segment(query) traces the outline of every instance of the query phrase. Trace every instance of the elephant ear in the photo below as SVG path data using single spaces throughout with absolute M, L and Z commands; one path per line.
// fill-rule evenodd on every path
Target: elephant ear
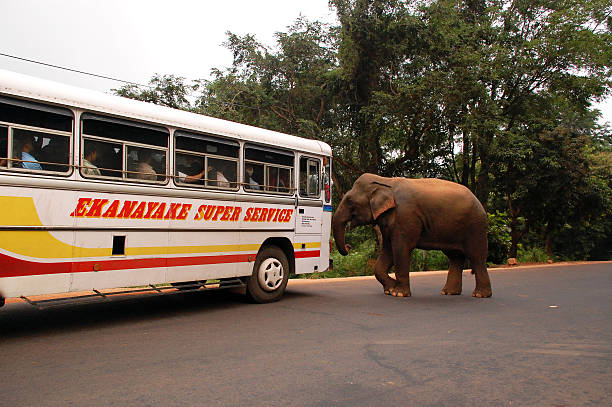
M 396 205 L 393 195 L 392 187 L 389 185 L 377 182 L 373 182 L 376 184 L 370 197 L 370 202 L 373 218 L 375 220 L 382 214 L 387 211 L 395 207 Z

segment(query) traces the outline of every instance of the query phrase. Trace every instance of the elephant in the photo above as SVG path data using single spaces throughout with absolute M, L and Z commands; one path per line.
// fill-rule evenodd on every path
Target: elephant
M 332 218 L 332 230 L 338 251 L 345 257 L 351 248 L 345 242 L 345 230 L 350 221 L 350 227 L 377 224 L 382 236 L 381 251 L 374 268 L 375 277 L 382 284 L 385 294 L 400 297 L 411 297 L 409 274 L 412 251 L 416 248 L 427 250 L 441 250 L 449 259 L 450 265 L 445 286 L 441 291 L 441 295 L 460 295 L 462 290 L 462 274 L 466 258 L 470 260 L 476 283 L 472 296 L 480 299 L 492 296 L 491 285 L 486 263 L 488 250 L 487 231 L 487 215 L 482 205 L 469 189 L 457 183 L 433 178 L 419 179 L 391 178 L 365 173 L 356 180 L 351 190 L 344 195 Z M 388 275 L 388 269 L 395 267 L 395 279 Z

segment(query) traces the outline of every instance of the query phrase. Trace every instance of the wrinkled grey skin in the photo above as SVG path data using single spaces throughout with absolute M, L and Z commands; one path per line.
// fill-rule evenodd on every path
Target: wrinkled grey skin
M 490 297 L 492 293 L 486 262 L 488 248 L 487 237 L 487 216 L 481 204 L 470 190 L 459 184 L 436 179 L 420 179 L 388 178 L 366 173 L 359 177 L 343 198 L 334 215 L 332 222 L 333 235 L 339 252 L 346 256 L 350 248 L 345 242 L 345 230 L 348 223 L 352 226 L 375 224 L 379 226 L 382 234 L 382 248 L 375 266 L 375 276 L 383 286 L 385 294 L 401 297 L 411 296 L 409 276 L 412 249 L 441 250 L 449 258 L 450 266 L 446 283 L 441 293 L 445 295 L 459 295 L 462 290 L 462 273 L 466 257 L 470 260 L 477 284 L 471 296 L 481 298 Z M 388 270 L 394 265 L 396 279 L 389 277 Z

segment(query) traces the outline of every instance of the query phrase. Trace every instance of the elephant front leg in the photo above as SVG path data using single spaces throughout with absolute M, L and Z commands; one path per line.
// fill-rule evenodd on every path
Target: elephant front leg
M 404 247 L 393 250 L 393 256 L 395 267 L 395 272 L 396 280 L 395 286 L 390 288 L 389 291 L 384 293 L 398 297 L 411 297 L 410 280 L 409 276 L 410 270 L 411 258 L 413 247 Z

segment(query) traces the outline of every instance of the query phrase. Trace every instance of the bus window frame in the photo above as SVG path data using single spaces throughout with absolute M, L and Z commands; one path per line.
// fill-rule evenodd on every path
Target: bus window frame
M 325 201 L 325 197 L 322 198 L 322 159 L 319 157 L 314 157 L 308 154 L 301 154 L 298 159 L 298 186 L 297 190 L 300 197 L 307 199 L 313 199 Z M 308 194 L 309 186 L 308 181 L 310 174 L 310 166 L 309 164 L 313 161 L 317 162 L 318 166 L 318 183 L 315 189 L 318 193 L 316 194 Z M 302 194 L 299 184 L 301 180 L 301 160 L 306 158 L 306 194 Z
M 105 116 L 101 116 L 94 113 L 87 112 L 81 114 L 80 121 L 80 152 L 78 168 L 80 176 L 85 179 L 106 180 L 118 182 L 122 182 L 152 185 L 168 185 L 170 176 L 169 171 L 169 158 L 170 152 L 169 143 L 170 131 L 167 127 L 152 126 L 148 126 L 144 123 L 132 122 L 125 119 L 109 117 L 106 121 L 118 123 L 128 126 L 133 124 L 133 127 L 154 129 L 157 130 L 165 130 L 168 135 L 166 147 L 140 143 L 117 139 L 92 135 L 87 134 L 83 132 L 83 120 L 104 120 Z M 121 172 L 121 176 L 116 177 L 103 175 L 84 174 L 81 169 L 86 168 L 83 164 L 85 150 L 84 145 L 85 139 L 111 144 L 119 144 L 123 147 L 121 156 L 122 170 L 117 170 L 101 167 L 96 167 L 101 170 Z M 127 174 L 140 174 L 140 172 L 127 170 L 128 163 L 127 150 L 127 146 L 152 150 L 165 151 L 165 173 L 156 174 L 164 179 L 160 180 L 150 180 L 135 178 L 129 178 Z
M 177 130 L 172 133 L 173 149 L 173 169 L 174 173 L 170 176 L 173 180 L 173 184 L 177 187 L 183 187 L 228 192 L 235 192 L 239 190 L 241 184 L 239 180 L 240 176 L 241 147 L 239 141 L 216 135 L 207 133 L 198 133 L 187 130 Z M 204 157 L 204 170 L 207 177 L 199 179 L 205 182 L 202 184 L 198 183 L 180 182 L 178 172 L 176 166 L 177 160 L 176 158 L 177 154 L 182 154 L 201 157 Z M 206 153 L 181 149 L 177 148 L 177 137 L 184 137 L 199 140 L 206 140 L 215 143 L 230 145 L 238 148 L 238 157 L 225 156 L 212 153 Z M 236 162 L 236 181 L 229 181 L 230 187 L 223 187 L 213 185 L 209 185 L 209 182 L 219 182 L 215 179 L 208 179 L 208 157 L 215 159 Z M 236 187 L 231 187 L 233 183 Z
M 73 130 L 70 132 L 12 123 L 8 122 L 0 121 L 0 126 L 7 128 L 7 161 L 6 166 L 0 167 L 0 170 L 21 173 L 30 173 L 46 175 L 51 175 L 65 177 L 69 177 L 73 171 L 73 159 L 74 149 L 73 145 L 74 135 L 74 116 L 73 118 Z M 14 138 L 13 129 L 29 131 L 44 134 L 66 137 L 68 138 L 69 151 L 68 152 L 68 162 L 65 164 L 61 163 L 49 162 L 37 160 L 38 164 L 49 165 L 59 165 L 67 167 L 67 171 L 54 171 L 42 169 L 42 170 L 14 167 L 15 163 L 20 163 L 24 161 L 19 158 L 13 157 Z

